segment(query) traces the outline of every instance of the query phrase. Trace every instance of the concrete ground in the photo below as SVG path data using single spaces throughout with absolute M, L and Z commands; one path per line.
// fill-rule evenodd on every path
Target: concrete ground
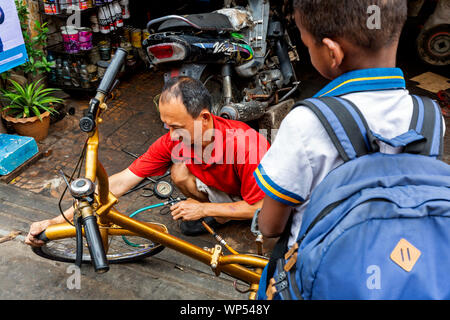
M 108 273 L 98 276 L 89 266 L 83 266 L 81 273 L 81 289 L 70 289 L 67 284 L 72 274 L 67 264 L 46 260 L 36 255 L 22 242 L 32 222 L 52 217 L 58 214 L 57 202 L 64 188 L 63 180 L 58 174 L 59 169 L 70 175 L 76 163 L 86 137 L 78 128 L 78 121 L 87 107 L 89 96 L 67 99 L 66 110 L 73 112 L 51 126 L 49 137 L 39 144 L 40 150 L 45 151 L 45 156 L 8 184 L 0 183 L 0 299 L 146 299 L 170 300 L 187 299 L 203 300 L 212 299 L 246 299 L 248 295 L 239 293 L 233 289 L 233 280 L 227 276 L 215 277 L 209 267 L 168 249 L 155 256 L 136 263 L 113 265 Z M 108 110 L 104 113 L 100 131 L 100 160 L 110 175 L 127 167 L 134 159 L 122 150 L 140 155 L 160 136 L 166 132 L 158 116 L 153 100 L 162 87 L 162 73 L 142 72 L 122 81 L 115 98 L 108 103 Z M 231 246 L 241 253 L 255 252 L 254 237 L 249 230 L 249 222 L 234 222 L 217 230 Z M 436 94 L 421 87 L 420 83 L 411 79 L 428 71 L 443 75 L 447 72 L 442 69 L 432 69 L 412 59 L 407 51 L 398 62 L 404 70 L 410 92 L 436 98 Z M 312 69 L 307 60 L 298 66 L 302 82 L 297 99 L 311 96 L 327 82 Z M 166 224 L 171 233 L 201 246 L 214 246 L 215 242 L 209 235 L 197 237 L 186 237 L 180 234 L 178 224 L 168 216 L 155 211 L 145 213 L 141 217 Z M 129 214 L 140 208 L 161 201 L 153 197 L 142 197 L 143 189 L 121 198 L 116 208 L 120 211 Z M 445 161 L 450 164 L 450 119 L 446 118 L 447 132 L 445 139 Z M 13 239 L 2 243 L 1 238 L 7 236 L 12 231 L 20 231 L 19 235 Z M 265 253 L 270 251 L 274 242 L 268 242 Z M 69 197 L 65 196 L 65 207 L 70 206 Z
M 166 248 L 156 256 L 137 262 L 117 265 L 111 264 L 109 272 L 100 275 L 95 273 L 91 265 L 82 265 L 80 278 L 77 278 L 72 264 L 63 263 L 45 259 L 33 253 L 29 246 L 23 243 L 29 224 L 37 220 L 51 217 L 57 215 L 57 203 L 55 199 L 11 186 L 0 184 L 0 239 L 5 239 L 14 229 L 21 232 L 13 239 L 0 243 L 0 300 L 18 299 L 23 300 L 33 299 L 54 300 L 88 299 L 89 300 L 108 299 L 121 300 L 147 299 L 170 300 L 225 300 L 246 299 L 247 296 L 234 290 L 233 285 L 234 280 L 227 276 L 216 277 L 209 267 Z M 239 288 L 243 287 L 243 283 L 238 283 Z

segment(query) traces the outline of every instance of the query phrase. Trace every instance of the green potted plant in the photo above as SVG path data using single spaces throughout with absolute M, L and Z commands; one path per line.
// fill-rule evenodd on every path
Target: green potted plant
M 62 99 L 50 95 L 60 89 L 44 88 L 44 84 L 40 84 L 41 80 L 36 81 L 29 84 L 22 85 L 10 79 L 12 86 L 7 89 L 1 89 L 2 111 L 2 116 L 6 121 L 10 123 L 16 132 L 21 135 L 34 137 L 36 141 L 41 141 L 47 137 L 50 123 L 50 114 L 57 113 L 54 107 L 55 104 L 64 102 Z

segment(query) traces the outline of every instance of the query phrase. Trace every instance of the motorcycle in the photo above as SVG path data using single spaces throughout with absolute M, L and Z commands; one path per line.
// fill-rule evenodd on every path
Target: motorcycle
M 168 68 L 164 75 L 165 80 L 175 76 L 188 76 L 201 80 L 212 94 L 212 113 L 225 118 L 247 122 L 259 119 L 273 106 L 285 101 L 295 93 L 299 85 L 293 64 L 300 59 L 288 31 L 293 22 L 291 15 L 290 1 L 249 0 L 245 7 L 237 5 L 234 1 L 225 0 L 224 7 L 213 12 L 199 14 L 163 16 L 149 21 L 147 27 L 150 35 L 143 42 L 143 47 L 148 57 L 151 68 Z

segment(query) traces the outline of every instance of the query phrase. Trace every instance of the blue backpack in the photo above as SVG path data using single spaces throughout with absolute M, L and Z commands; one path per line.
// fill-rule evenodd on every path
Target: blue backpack
M 263 274 L 258 295 L 260 299 L 450 299 L 450 166 L 439 160 L 443 152 L 443 122 L 439 106 L 431 99 L 413 96 L 414 110 L 410 131 L 393 139 L 387 139 L 371 131 L 359 110 L 347 99 L 331 97 L 305 100 L 295 105 L 309 107 L 321 121 L 345 163 L 331 171 L 313 192 L 294 246 L 287 250 L 288 227 L 273 251 L 271 259 Z M 377 139 L 395 147 L 404 147 L 404 153 L 392 155 L 380 153 Z

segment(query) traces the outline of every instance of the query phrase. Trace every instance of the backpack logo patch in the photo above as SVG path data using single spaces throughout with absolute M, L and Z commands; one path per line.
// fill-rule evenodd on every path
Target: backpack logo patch
M 419 250 L 406 240 L 402 238 L 397 244 L 393 251 L 391 252 L 390 256 L 391 260 L 403 269 L 409 273 L 413 268 L 419 258 L 422 252 Z

